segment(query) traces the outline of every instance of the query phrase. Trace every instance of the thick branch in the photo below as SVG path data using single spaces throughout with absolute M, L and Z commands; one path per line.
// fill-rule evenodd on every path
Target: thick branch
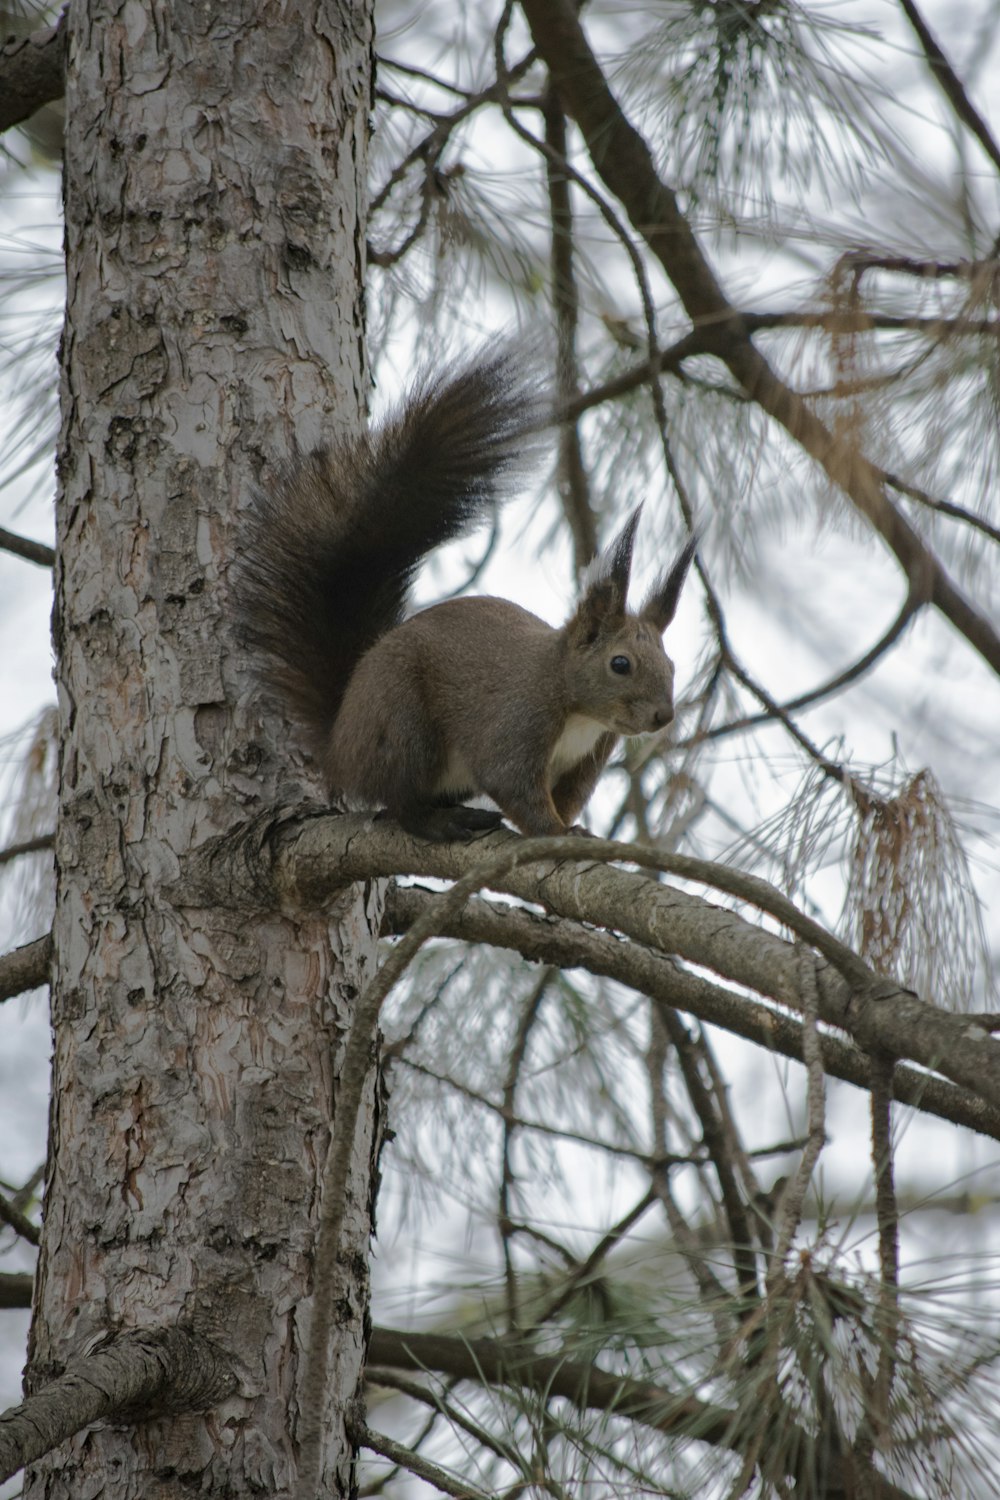
M 29 1273 L 15 1273 L 5 1272 L 0 1274 L 0 1309 L 31 1308 L 34 1277 Z
M 442 935 L 468 942 L 513 949 L 529 960 L 565 968 L 584 967 L 591 973 L 618 981 L 646 995 L 796 1062 L 803 1062 L 803 1024 L 783 1011 L 706 980 L 638 942 L 627 943 L 594 928 L 479 898 L 468 902 L 462 912 L 442 928 Z M 893 1097 L 900 1102 L 995 1139 L 1000 1139 L 1000 1110 L 992 1108 L 970 1092 L 902 1064 L 893 1071 Z M 869 1091 L 873 1087 L 870 1056 L 851 1043 L 825 1030 L 820 1037 L 824 1069 L 830 1076 Z M 419 887 L 393 884 L 386 893 L 383 933 L 402 933 L 420 916 L 433 894 Z
M 674 1392 L 652 1383 L 623 1378 L 607 1373 L 586 1362 L 540 1352 L 528 1341 L 481 1338 L 463 1339 L 455 1336 L 374 1328 L 369 1347 L 369 1364 L 416 1370 L 434 1370 L 450 1377 L 482 1384 L 514 1385 L 542 1391 L 547 1397 L 564 1397 L 580 1407 L 610 1411 L 670 1434 L 695 1434 L 705 1441 L 732 1447 L 736 1440 L 735 1413 L 686 1394 Z
M 1000 1044 L 970 1026 L 964 1017 L 935 1006 L 875 975 L 855 954 L 765 882 L 728 867 L 632 845 L 568 838 L 536 841 L 533 862 L 489 879 L 490 887 L 543 906 L 561 916 L 617 931 L 658 951 L 673 954 L 790 1007 L 801 1010 L 799 968 L 793 944 L 735 913 L 666 883 L 606 866 L 610 858 L 725 890 L 769 913 L 824 955 L 817 965 L 821 1021 L 848 1031 L 863 1049 L 876 1048 L 935 1070 L 996 1107 L 1000 1107 Z M 308 816 L 290 814 L 286 821 L 255 820 L 229 839 L 211 841 L 184 859 L 181 877 L 167 890 L 171 898 L 185 905 L 234 904 L 247 911 L 269 906 L 315 910 L 351 882 L 395 874 L 427 875 L 455 881 L 493 859 L 515 835 L 502 831 L 472 845 L 434 845 L 407 836 L 386 820 L 311 811 Z
M 0 1002 L 45 984 L 49 982 L 52 957 L 52 942 L 50 934 L 0 956 Z
M 171 1413 L 199 1410 L 216 1404 L 237 1389 L 237 1379 L 221 1352 L 201 1337 L 180 1329 L 127 1331 L 94 1352 L 71 1362 L 62 1375 L 18 1405 L 0 1415 L 0 1482 L 47 1453 L 76 1432 L 102 1418 L 134 1420 Z
M 739 1451 L 747 1433 L 737 1412 L 652 1383 L 610 1374 L 585 1361 L 578 1361 L 561 1354 L 541 1354 L 528 1342 L 483 1338 L 464 1339 L 433 1333 L 412 1333 L 376 1327 L 372 1333 L 369 1349 L 369 1364 L 432 1371 L 482 1386 L 497 1384 L 533 1389 L 546 1398 L 559 1397 L 569 1400 L 581 1410 L 596 1409 L 644 1425 L 664 1434 L 681 1436 Z M 869 1468 L 866 1493 L 873 1500 L 913 1500 L 908 1494 Z M 795 1441 L 787 1442 L 786 1451 L 795 1454 Z M 830 1474 L 831 1486 L 836 1486 L 841 1476 Z
M 0 132 L 23 122 L 44 105 L 62 96 L 64 84 L 65 38 L 65 15 L 56 26 L 40 29 L 25 37 L 9 39 L 0 50 Z
M 876 470 L 852 444 L 833 435 L 796 392 L 785 384 L 753 345 L 750 331 L 738 310 L 726 298 L 670 188 L 659 178 L 648 146 L 621 111 L 588 44 L 572 0 L 523 0 L 523 9 L 540 55 L 545 59 L 565 108 L 576 118 L 599 176 L 619 200 L 670 278 L 689 316 L 747 393 L 813 457 L 887 542 L 914 588 L 931 601 L 1000 674 L 1000 636 L 953 583 L 903 515 L 892 505 Z

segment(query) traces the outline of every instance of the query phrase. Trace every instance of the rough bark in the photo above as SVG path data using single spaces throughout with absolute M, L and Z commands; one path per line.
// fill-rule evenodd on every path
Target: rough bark
M 303 787 L 281 724 L 267 715 L 227 627 L 227 561 L 237 549 L 234 519 L 239 497 L 292 449 L 359 422 L 366 377 L 363 352 L 364 192 L 371 85 L 371 14 L 365 4 L 317 0 L 214 6 L 71 0 L 68 19 L 66 194 L 68 302 L 63 348 L 55 622 L 62 747 L 53 1005 L 55 1044 L 50 1163 L 28 1389 L 50 1380 L 95 1339 L 117 1331 L 182 1326 L 211 1340 L 240 1373 L 239 1391 L 205 1417 L 93 1428 L 40 1460 L 27 1475 L 28 1497 L 174 1495 L 179 1482 L 205 1496 L 288 1493 L 296 1473 L 296 1388 L 309 1320 L 310 1260 L 343 1031 L 373 953 L 374 903 L 346 892 L 333 913 L 296 920 L 202 907 L 166 887 L 187 847 Z M 352 1164 L 333 1364 L 330 1438 L 323 1494 L 349 1493 L 351 1446 L 343 1417 L 359 1381 L 365 1331 L 374 1099 L 371 1086 Z

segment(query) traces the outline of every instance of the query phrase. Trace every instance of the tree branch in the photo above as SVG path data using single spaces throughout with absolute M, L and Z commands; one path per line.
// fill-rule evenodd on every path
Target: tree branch
M 969 98 L 964 86 L 912 0 L 900 0 L 901 6 L 919 40 L 929 67 L 958 118 L 976 138 L 994 165 L 1000 168 L 1000 149 L 987 124 Z
M 54 567 L 55 553 L 53 548 L 29 538 L 24 537 L 0 527 L 0 549 L 44 567 Z M 2 71 L 0 71 L 0 98 L 2 98 Z M 0 116 L 2 116 L 2 106 L 0 106 Z
M 896 618 L 876 643 L 851 665 L 825 682 L 778 706 L 779 713 L 786 715 L 817 703 L 834 695 L 866 673 L 900 638 L 914 616 L 922 606 L 922 601 L 909 592 Z M 714 726 L 697 729 L 688 738 L 675 742 L 675 749 L 682 749 L 775 721 L 779 714 L 766 710 Z
M 0 50 L 0 132 L 23 122 L 44 105 L 62 96 L 64 84 L 65 46 L 65 12 L 56 25 L 36 30 L 28 36 L 8 39 Z
M 0 1309 L 26 1309 L 31 1307 L 34 1279 L 30 1273 L 6 1273 L 0 1273 Z
M 768 882 L 725 866 L 636 845 L 573 837 L 527 840 L 503 830 L 471 845 L 435 845 L 408 836 L 387 820 L 309 809 L 252 819 L 235 834 L 212 840 L 183 858 L 180 877 L 163 888 L 166 896 L 187 905 L 233 904 L 244 913 L 274 907 L 317 910 L 345 885 L 378 876 L 404 874 L 463 880 L 466 898 L 482 883 L 580 922 L 606 927 L 657 950 L 672 953 L 784 1005 L 801 1009 L 800 970 L 793 944 L 731 911 L 670 884 L 605 866 L 612 859 L 717 888 L 766 912 L 824 955 L 817 965 L 821 1021 L 848 1031 L 863 1049 L 877 1048 L 935 1070 L 993 1106 L 1000 1107 L 1000 1043 L 971 1028 L 963 1015 L 935 1006 L 874 973 L 850 948 L 802 913 Z M 507 871 L 485 862 L 502 855 Z M 515 860 L 504 850 L 513 840 L 519 849 Z
M 418 1370 L 431 1370 L 482 1386 L 505 1385 L 534 1390 L 547 1399 L 562 1397 L 582 1410 L 595 1409 L 642 1424 L 659 1432 L 739 1451 L 746 1434 L 735 1411 L 653 1383 L 617 1376 L 563 1354 L 541 1354 L 527 1341 L 480 1338 L 465 1339 L 434 1333 L 410 1333 L 395 1329 L 375 1328 L 370 1339 L 369 1360 L 371 1364 Z M 914 1500 L 909 1494 L 869 1468 L 865 1493 L 873 1500 Z M 840 1475 L 829 1474 L 830 1494 L 835 1493 Z M 794 1440 L 785 1445 L 791 1455 L 797 1450 Z
M 0 1002 L 49 983 L 52 958 L 52 942 L 50 934 L 0 956 Z
M 32 1245 L 37 1247 L 40 1241 L 40 1230 L 12 1203 L 2 1194 L 0 1194 L 0 1222 L 4 1223 L 14 1230 L 17 1235 Z
M 22 856 L 51 849 L 54 842 L 54 835 L 50 833 L 40 835 L 16 844 L 0 849 L 0 866 Z
M 459 1500 L 491 1500 L 490 1496 L 479 1487 L 463 1481 L 429 1460 L 422 1455 L 364 1424 L 353 1424 L 352 1436 L 358 1444 L 386 1458 L 399 1468 L 411 1473 L 430 1484 L 442 1493 L 455 1497 Z
M 630 988 L 800 1064 L 804 1059 L 802 1023 L 790 1015 L 689 972 L 673 960 L 637 942 L 622 943 L 618 938 L 582 925 L 505 905 L 495 905 L 481 898 L 468 902 L 462 912 L 442 929 L 442 936 L 516 950 L 529 960 L 567 968 L 580 965 L 592 973 L 621 982 Z M 892 1072 L 893 1096 L 897 1101 L 995 1139 L 1000 1139 L 1000 1110 L 990 1107 L 970 1092 L 902 1064 Z M 819 1035 L 825 1073 L 869 1092 L 873 1086 L 870 1057 L 859 1048 L 826 1030 Z M 403 932 L 420 915 L 432 894 L 419 887 L 392 885 L 386 895 L 383 932 Z
M 221 1351 L 200 1336 L 181 1329 L 153 1330 L 124 1331 L 95 1351 L 70 1362 L 64 1373 L 20 1404 L 0 1415 L 0 1483 L 47 1453 L 76 1432 L 102 1418 L 137 1420 L 165 1414 L 198 1410 L 212 1406 L 237 1390 L 237 1378 Z
M 888 496 L 876 470 L 852 444 L 832 434 L 796 392 L 785 384 L 755 347 L 745 321 L 724 294 L 672 192 L 659 177 L 647 144 L 621 111 L 588 44 L 572 0 L 523 0 L 523 9 L 540 55 L 546 61 L 565 107 L 574 116 L 584 136 L 594 167 L 608 188 L 618 196 L 632 222 L 662 264 L 690 317 L 746 392 L 807 451 L 882 536 L 902 566 L 913 588 L 930 600 L 1000 674 L 1000 636 L 986 618 L 963 595 Z

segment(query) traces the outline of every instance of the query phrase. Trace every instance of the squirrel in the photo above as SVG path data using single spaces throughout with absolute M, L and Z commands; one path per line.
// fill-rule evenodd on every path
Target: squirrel
M 404 618 L 411 579 L 424 556 L 487 517 L 524 461 L 544 420 L 537 379 L 522 374 L 523 354 L 508 344 L 478 357 L 446 375 L 421 381 L 395 415 L 354 441 L 314 452 L 283 469 L 271 491 L 254 494 L 245 530 L 238 602 L 244 639 L 261 657 L 261 674 L 304 732 L 332 795 L 387 812 L 410 833 L 432 841 L 468 840 L 498 826 L 503 814 L 526 836 L 584 832 L 574 826 L 620 736 L 656 733 L 673 719 L 673 667 L 660 637 L 672 618 L 697 541 L 692 537 L 634 614 L 625 602 L 640 506 L 585 573 L 579 604 L 559 630 L 512 602 L 492 597 L 453 598 Z M 501 811 L 464 806 L 463 798 L 485 793 Z

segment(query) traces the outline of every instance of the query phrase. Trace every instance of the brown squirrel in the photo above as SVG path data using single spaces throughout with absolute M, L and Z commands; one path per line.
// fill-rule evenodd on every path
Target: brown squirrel
M 487 516 L 527 454 L 544 417 L 535 377 L 521 374 L 523 354 L 508 344 L 416 389 L 397 413 L 352 444 L 318 451 L 283 472 L 272 493 L 255 495 L 246 529 L 238 601 L 245 639 L 262 655 L 264 677 L 304 729 L 331 791 L 365 806 L 383 808 L 411 833 L 435 841 L 466 840 L 500 823 L 500 814 L 462 805 L 463 798 L 483 792 L 527 836 L 565 833 L 586 804 L 619 736 L 655 733 L 673 719 L 673 667 L 660 636 L 670 622 L 696 545 L 693 537 L 634 614 L 625 604 L 639 508 L 587 571 L 579 605 L 559 630 L 511 602 L 487 596 L 453 599 L 404 618 L 409 585 L 422 558 Z

